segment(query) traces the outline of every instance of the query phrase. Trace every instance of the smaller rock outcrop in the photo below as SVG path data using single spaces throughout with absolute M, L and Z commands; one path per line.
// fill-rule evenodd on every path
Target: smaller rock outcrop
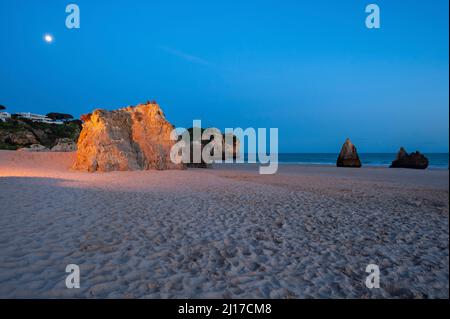
M 337 160 L 337 166 L 340 167 L 353 167 L 358 168 L 362 166 L 355 146 L 352 143 L 348 137 L 342 147 L 341 151 Z
M 38 144 L 33 144 L 29 146 L 24 148 L 20 148 L 16 151 L 20 151 L 37 152 L 45 152 L 49 151 L 49 149 L 42 145 Z
M 61 138 L 57 140 L 57 144 L 51 148 L 51 151 L 56 152 L 72 152 L 77 150 L 76 142 L 68 138 Z
M 0 142 L 1 142 L 15 146 L 18 148 L 22 147 L 26 147 L 33 144 L 39 144 L 39 142 L 35 135 L 30 131 L 20 130 L 0 130 Z
M 403 147 L 401 147 L 394 161 L 392 161 L 391 168 L 404 168 L 421 169 L 425 169 L 428 167 L 429 163 L 428 159 L 422 154 L 418 151 L 410 154 L 409 155 Z
M 220 137 L 218 136 L 220 140 L 216 141 L 221 144 L 220 149 L 222 150 L 221 154 L 214 154 L 214 149 L 211 149 L 210 156 L 211 154 L 211 160 L 216 161 L 224 161 L 229 158 L 235 160 L 238 158 L 239 154 L 240 143 L 237 137 L 230 133 L 224 134 L 221 133 L 220 130 L 213 128 L 209 128 L 209 130 L 215 130 Z M 188 163 L 185 163 L 187 168 L 208 168 L 212 167 L 212 163 L 206 163 L 202 157 L 203 150 L 207 145 L 211 143 L 216 144 L 214 136 L 210 136 L 210 138 L 203 140 L 203 139 L 199 142 L 195 142 L 193 136 L 194 128 L 190 128 L 186 131 L 189 133 L 190 145 L 190 159 Z M 200 152 L 199 156 L 200 160 L 199 164 L 194 162 L 194 153 L 197 149 Z M 204 135 L 205 129 L 201 128 L 200 131 L 200 136 Z M 198 143 L 201 145 L 198 149 L 194 147 L 194 143 Z M 178 140 L 182 140 L 182 135 L 180 135 Z M 227 138 L 227 134 L 231 135 Z
M 224 160 L 228 157 L 232 158 L 234 160 L 238 159 L 239 155 L 240 147 L 240 142 L 238 138 L 234 135 L 230 133 L 226 133 L 222 135 L 224 136 L 222 141 L 223 145 L 222 160 Z M 233 142 L 231 143 L 227 143 L 227 136 L 229 136 L 229 140 Z

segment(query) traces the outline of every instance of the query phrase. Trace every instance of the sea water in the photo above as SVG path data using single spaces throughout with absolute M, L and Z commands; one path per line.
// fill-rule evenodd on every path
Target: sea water
M 339 154 L 337 153 L 278 153 L 278 162 L 281 164 L 292 164 L 315 165 L 335 165 Z M 359 156 L 363 166 L 385 167 L 389 167 L 391 163 L 396 157 L 396 153 L 360 153 Z M 429 168 L 448 169 L 449 165 L 449 153 L 426 153 L 424 155 L 429 159 Z M 246 153 L 245 159 L 247 162 L 248 157 Z

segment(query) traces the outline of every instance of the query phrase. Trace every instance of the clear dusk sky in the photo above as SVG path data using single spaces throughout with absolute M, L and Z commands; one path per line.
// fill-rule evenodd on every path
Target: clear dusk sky
M 360 152 L 396 152 L 401 145 L 412 151 L 419 149 L 424 152 L 449 152 L 449 67 L 448 0 L 370 0 L 223 1 L 157 1 L 87 0 L 74 1 L 81 9 L 81 28 L 69 30 L 65 25 L 67 0 L 0 0 L 0 102 L 10 112 L 28 111 L 38 113 L 59 112 L 70 113 L 77 117 L 96 108 L 112 109 L 155 99 L 162 107 L 169 121 L 178 127 L 191 127 L 194 119 L 202 119 L 203 126 L 228 127 L 279 127 L 280 152 L 338 152 L 346 137 L 350 137 Z M 365 6 L 374 2 L 381 8 L 381 29 L 367 29 L 365 25 Z M 42 39 L 46 33 L 54 35 L 54 42 L 48 44 Z

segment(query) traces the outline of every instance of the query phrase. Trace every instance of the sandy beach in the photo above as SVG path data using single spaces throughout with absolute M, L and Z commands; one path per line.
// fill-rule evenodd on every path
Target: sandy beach
M 0 151 L 0 298 L 296 298 L 449 298 L 449 170 L 415 170 L 362 167 L 358 169 L 317 166 L 281 165 L 276 175 L 258 175 L 257 166 L 247 164 L 217 165 L 211 169 L 93 173 L 76 172 L 69 169 L 74 160 L 74 153 L 43 153 Z M 81 289 L 67 289 L 65 285 L 67 264 L 78 264 L 81 271 Z M 365 270 L 368 264 L 378 264 L 381 272 L 380 289 L 368 289 L 364 284 L 367 274 Z

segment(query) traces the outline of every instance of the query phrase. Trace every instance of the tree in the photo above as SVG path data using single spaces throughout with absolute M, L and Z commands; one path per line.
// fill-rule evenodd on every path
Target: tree
M 80 127 L 81 129 L 83 122 L 81 120 L 75 119 L 76 120 L 67 121 L 66 124 L 74 124 Z
M 73 119 L 73 116 L 69 114 L 59 113 L 54 112 L 46 114 L 47 117 L 53 120 L 66 120 Z

